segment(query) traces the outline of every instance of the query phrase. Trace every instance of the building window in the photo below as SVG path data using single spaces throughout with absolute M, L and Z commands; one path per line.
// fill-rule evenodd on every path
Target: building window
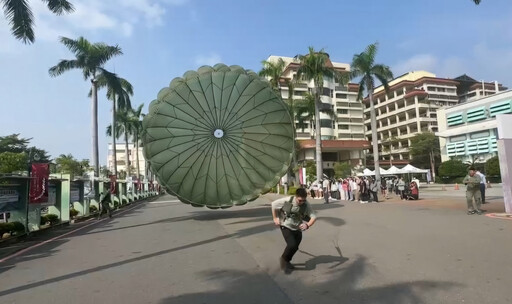
M 464 134 L 465 135 L 455 136 L 450 138 L 449 141 L 452 142 L 456 142 L 465 141 L 466 139 L 466 135 Z
M 332 90 L 328 88 L 323 88 L 322 96 L 323 94 L 323 96 L 327 96 L 332 97 Z
M 470 134 L 470 136 L 468 136 L 472 139 L 475 139 L 489 137 L 490 135 L 488 130 L 486 131 L 475 133 Z
M 341 99 L 347 99 L 348 95 L 347 94 L 337 93 L 336 94 L 336 98 Z
M 324 128 L 332 128 L 332 120 L 330 119 L 321 119 L 320 122 L 321 127 Z
M 349 125 L 339 124 L 338 127 L 338 129 L 343 130 L 349 130 Z
M 337 109 L 337 113 L 340 115 L 343 115 L 348 114 L 348 109 Z

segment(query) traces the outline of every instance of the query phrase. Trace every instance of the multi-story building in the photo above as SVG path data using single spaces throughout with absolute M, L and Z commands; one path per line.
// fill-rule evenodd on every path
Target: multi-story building
M 424 71 L 413 71 L 400 76 L 389 82 L 389 89 L 386 94 L 383 85 L 374 90 L 374 101 L 377 120 L 377 126 L 378 142 L 380 159 L 390 161 L 394 164 L 408 164 L 411 158 L 409 151 L 412 137 L 419 133 L 426 132 L 438 132 L 438 119 L 436 111 L 442 107 L 453 106 L 462 101 L 471 102 L 483 94 L 488 95 L 505 88 L 497 83 L 484 83 L 479 87 L 478 82 L 466 75 L 454 79 L 438 78 L 435 74 Z M 366 137 L 371 142 L 372 135 L 369 104 L 366 99 L 364 103 L 366 107 L 364 111 L 365 115 Z
M 128 149 L 130 165 L 130 170 L 131 176 L 137 176 L 136 168 L 137 152 L 139 157 L 140 176 L 146 176 L 146 163 L 141 146 L 138 151 L 133 143 L 128 143 Z M 116 143 L 117 168 L 118 172 L 122 171 L 127 172 L 126 159 L 126 148 L 125 143 Z M 114 170 L 114 166 L 113 145 L 109 142 L 108 147 L 107 167 L 112 173 Z
M 489 96 L 480 99 L 472 102 L 464 103 L 438 110 L 438 124 L 439 130 L 436 134 L 440 139 L 441 157 L 442 161 L 446 161 L 453 157 L 457 157 L 463 161 L 476 162 L 484 162 L 488 159 L 497 155 L 497 128 L 496 115 L 501 114 L 508 114 L 512 113 L 512 89 Z
M 349 162 L 353 166 L 361 165 L 364 158 L 364 150 L 369 147 L 369 142 L 365 139 L 363 123 L 363 108 L 361 102 L 357 101 L 358 85 L 351 83 L 344 85 L 326 77 L 323 84 L 324 89 L 321 95 L 322 105 L 320 115 L 323 167 L 325 171 L 332 170 L 335 162 Z M 300 64 L 294 57 L 270 56 L 266 61 L 277 62 L 280 58 L 285 62 L 286 66 L 279 84 L 281 95 L 285 101 L 292 97 L 294 101 L 303 100 L 305 95 L 314 91 L 314 82 L 303 79 L 294 84 L 293 92 L 290 92 L 286 82 L 295 79 Z M 314 120 L 299 123 L 299 119 L 295 120 L 297 137 L 301 149 L 297 157 L 298 161 L 315 160 L 315 131 Z M 329 58 L 325 64 L 341 72 L 348 73 L 350 69 L 350 64 L 333 62 Z

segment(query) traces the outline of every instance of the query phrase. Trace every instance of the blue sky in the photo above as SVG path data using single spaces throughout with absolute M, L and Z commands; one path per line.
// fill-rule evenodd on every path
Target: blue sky
M 121 46 L 125 55 L 111 60 L 105 67 L 128 79 L 134 86 L 133 106 L 144 103 L 146 107 L 171 80 L 189 70 L 219 62 L 238 65 L 258 71 L 262 61 L 270 55 L 292 56 L 307 52 L 308 46 L 326 49 L 333 61 L 350 63 L 353 55 L 363 50 L 368 44 L 378 41 L 380 45 L 377 61 L 389 65 L 396 76 L 411 70 L 425 69 L 442 77 L 455 77 L 466 72 L 477 80 L 498 81 L 512 88 L 512 2 L 508 0 L 485 0 L 477 7 L 470 0 L 385 0 L 345 1 L 194 0 L 70 0 L 76 6 L 76 13 L 62 17 L 51 15 L 39 0 L 31 0 L 36 19 L 36 44 L 25 45 L 11 37 L 4 18 L 0 18 L 0 105 L 0 136 L 20 132 L 22 137 L 33 138 L 32 144 L 48 151 L 53 157 L 70 153 L 78 159 L 91 158 L 91 105 L 87 95 L 90 86 L 76 70 L 55 78 L 49 78 L 47 70 L 61 59 L 73 58 L 66 48 L 57 41 L 59 36 L 74 38 L 83 36 L 93 42 L 103 42 Z M 105 136 L 105 130 L 110 121 L 110 106 L 105 97 L 105 92 L 99 92 L 99 121 L 100 163 L 106 164 L 107 145 L 110 139 Z

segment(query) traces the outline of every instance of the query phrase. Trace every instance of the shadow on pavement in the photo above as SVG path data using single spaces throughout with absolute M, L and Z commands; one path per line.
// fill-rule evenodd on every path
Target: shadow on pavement
M 211 221 L 236 218 L 252 218 L 247 220 L 235 222 L 230 224 L 266 221 L 271 221 L 271 214 L 270 207 L 265 206 L 256 208 L 246 209 L 220 210 L 196 211 L 190 215 L 177 217 L 173 217 L 152 222 L 126 226 L 89 232 L 88 234 L 95 234 L 144 226 L 193 220 L 200 221 Z M 341 219 L 333 217 L 325 217 L 319 216 L 319 221 L 325 221 L 335 226 L 340 226 L 346 223 Z M 325 205 L 314 205 L 315 211 L 326 210 L 344 207 L 344 205 L 338 204 L 327 204 Z
M 180 303 L 184 304 L 207 303 L 215 304 L 220 303 L 292 303 L 299 301 L 305 303 L 336 303 L 365 304 L 377 303 L 402 304 L 413 304 L 433 303 L 432 297 L 442 291 L 447 291 L 460 286 L 460 284 L 449 282 L 425 280 L 359 288 L 360 282 L 366 274 L 368 265 L 365 257 L 360 256 L 354 262 L 343 269 L 338 269 L 328 281 L 304 284 L 298 276 L 290 281 L 282 280 L 279 276 L 274 279 L 273 286 L 262 288 L 262 284 L 269 285 L 267 273 L 251 274 L 236 270 L 214 271 L 203 272 L 203 276 L 209 280 L 215 280 L 220 286 L 214 291 L 200 292 L 169 297 L 161 300 L 160 304 L 167 304 Z

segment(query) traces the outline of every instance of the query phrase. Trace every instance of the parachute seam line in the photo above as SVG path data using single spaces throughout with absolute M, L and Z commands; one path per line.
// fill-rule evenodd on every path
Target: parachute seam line
M 242 74 L 237 74 L 237 77 L 235 81 L 233 82 L 232 87 L 229 93 L 229 95 L 227 101 L 226 107 L 228 107 L 229 106 L 229 102 L 231 99 L 232 94 L 236 84 L 236 82 L 240 76 Z M 226 116 L 227 114 L 221 116 L 222 127 L 225 128 L 225 125 L 227 116 Z M 224 93 L 224 89 L 225 81 L 223 83 L 223 91 Z M 225 80 L 225 76 L 224 79 Z
M 244 74 L 245 75 L 250 79 L 249 83 L 245 86 L 241 92 L 239 90 L 237 85 L 237 90 L 239 91 L 239 95 L 236 99 L 232 107 L 228 116 L 228 117 L 232 114 L 234 109 L 235 109 L 238 102 L 243 95 L 243 94 L 251 85 L 256 79 L 256 78 L 249 77 L 248 75 Z M 227 120 L 227 124 L 226 129 L 229 129 L 229 126 L 234 118 L 234 116 L 232 116 Z M 249 101 L 246 102 L 246 103 L 240 106 L 240 109 L 244 107 Z M 242 74 L 241 73 L 237 79 L 237 83 L 241 76 Z M 235 81 L 235 85 L 236 87 L 236 83 Z
M 238 154 L 249 163 L 245 157 L 236 149 L 237 146 L 229 140 L 226 140 L 226 145 L 227 145 L 232 148 L 233 154 Z M 247 179 L 251 182 L 252 186 L 255 186 L 255 182 L 254 181 L 248 173 L 243 170 L 239 170 L 247 177 Z M 234 161 L 236 161 L 241 169 L 243 169 L 243 167 L 238 158 L 234 157 L 233 156 Z M 255 170 L 257 174 L 261 176 L 261 174 Z M 242 195 L 242 199 L 245 196 L 247 195 Z M 229 158 L 230 163 L 231 162 L 231 158 Z
M 183 182 L 191 171 L 193 167 L 193 164 L 186 173 L 183 178 L 181 183 L 179 185 L 177 190 L 178 192 L 181 190 L 183 183 Z M 212 148 L 211 146 L 207 146 L 208 149 L 201 151 L 201 153 L 196 157 L 196 161 L 202 154 L 208 155 L 207 151 L 211 150 Z M 205 145 L 212 142 L 212 139 L 209 139 Z M 195 153 L 194 153 L 185 160 L 185 161 L 189 159 L 190 159 L 191 156 L 197 154 Z M 194 182 L 194 184 L 192 186 L 192 192 L 193 194 L 193 190 L 196 183 Z M 175 174 L 174 173 L 170 175 L 172 176 L 171 177 Z M 196 179 L 194 179 L 194 181 L 198 180 Z M 202 163 L 201 166 L 200 168 L 202 168 Z M 205 159 L 204 157 L 203 160 Z M 190 200 L 192 199 L 191 197 Z M 204 161 L 203 162 L 204 164 Z
M 247 138 L 243 138 L 248 141 L 254 142 L 261 146 L 266 145 L 277 148 L 281 150 L 287 151 L 289 149 L 286 149 L 282 147 L 270 144 L 260 142 L 252 139 Z M 268 154 L 268 153 L 256 148 L 245 144 L 241 142 L 240 143 L 249 147 L 252 149 L 253 149 L 260 152 L 265 155 L 270 157 L 273 159 L 276 157 L 273 155 Z M 235 141 L 235 139 L 231 139 L 234 141 Z M 246 149 L 245 151 L 247 152 Z M 242 149 L 241 147 L 240 149 Z
M 184 84 L 189 90 L 192 94 L 191 94 L 194 98 L 194 99 L 200 107 L 202 110 L 206 112 L 205 109 L 201 103 L 196 97 L 194 92 L 189 85 L 185 80 Z M 186 100 L 178 93 L 177 93 L 193 111 L 197 113 L 198 117 L 204 118 L 203 117 L 193 106 L 192 108 L 188 102 L 188 100 Z M 209 121 L 211 125 L 207 127 L 211 128 L 210 129 L 216 124 L 210 120 L 208 116 L 208 115 L 203 116 Z M 200 80 L 197 76 L 198 83 L 203 92 L 205 92 Z M 208 106 L 208 102 L 205 97 L 207 108 L 211 113 L 211 109 Z
M 231 118 L 230 118 L 233 111 L 239 99 L 239 97 L 233 100 L 232 106 L 227 113 L 224 118 L 225 122 L 225 126 L 226 130 L 229 130 L 228 126 L 230 122 Z M 228 101 L 228 106 L 233 97 L 233 91 L 236 89 L 239 94 L 240 97 L 241 95 L 241 93 L 238 86 L 237 87 L 237 82 L 238 82 L 242 74 L 238 74 L 236 79 L 233 84 L 233 87 L 230 93 L 230 95 Z M 245 87 L 244 90 L 242 91 L 245 91 Z
M 244 104 L 240 106 L 240 109 L 244 108 L 251 100 L 251 99 L 255 98 L 256 95 L 261 92 L 268 88 L 265 87 L 263 87 L 253 95 L 253 97 L 248 99 Z M 248 113 L 252 110 L 255 108 L 250 108 L 249 110 L 245 112 L 241 115 L 239 115 L 239 120 Z M 266 102 L 273 99 L 266 99 L 258 104 L 258 106 L 260 106 Z M 235 123 L 230 121 L 230 127 L 232 123 Z M 243 94 L 239 95 L 242 96 L 242 95 Z M 240 100 L 240 99 L 241 98 L 237 99 Z M 248 85 L 247 87 L 249 87 Z
M 245 159 L 251 168 L 264 180 L 266 180 L 265 179 L 255 167 L 249 162 L 247 158 L 242 155 L 237 149 L 236 151 L 241 157 Z M 239 150 L 243 150 L 244 151 L 250 155 L 258 162 L 262 165 L 264 165 L 264 163 L 258 159 L 259 158 L 253 156 L 245 149 L 240 146 L 238 146 Z M 229 141 L 234 141 L 234 139 L 229 139 Z M 242 145 L 244 145 L 243 142 Z M 243 166 L 240 167 L 243 168 Z

